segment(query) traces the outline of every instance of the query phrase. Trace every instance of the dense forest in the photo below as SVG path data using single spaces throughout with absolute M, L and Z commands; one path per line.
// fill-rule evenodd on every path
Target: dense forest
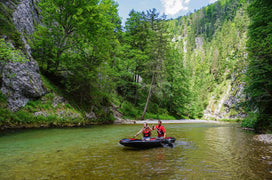
M 31 55 L 38 63 L 43 82 L 47 89 L 46 100 L 52 100 L 55 93 L 64 97 L 70 103 L 61 109 L 73 107 L 77 117 L 86 121 L 85 112 L 92 112 L 100 121 L 110 121 L 114 119 L 110 109 L 112 107 L 123 114 L 124 118 L 135 119 L 199 119 L 205 117 L 205 109 L 212 115 L 226 111 L 223 117 L 234 118 L 240 118 L 247 114 L 241 125 L 259 130 L 271 129 L 271 85 L 271 64 L 272 4 L 267 0 L 221 0 L 185 16 L 169 20 L 154 9 L 143 12 L 131 10 L 123 28 L 121 25 L 121 20 L 118 14 L 118 4 L 112 0 L 66 0 L 42 0 L 34 4 L 40 18 L 35 24 L 35 31 L 26 37 L 31 49 Z M 21 62 L 27 59 L 18 49 L 25 53 L 20 40 L 20 34 L 11 23 L 10 11 L 1 1 L 1 21 L 6 23 L 1 25 L 1 35 L 7 37 L 1 39 L 0 59 L 2 64 L 12 61 Z M 45 103 L 39 99 L 30 100 L 27 105 L 17 112 L 12 113 L 6 109 L 6 96 L 1 93 L 1 114 L 7 114 L 0 119 L 3 123 L 7 121 L 15 121 L 19 119 L 32 119 L 31 114 L 46 109 L 55 109 L 50 102 Z M 221 106 L 225 96 L 231 97 L 232 101 L 228 100 L 225 104 L 230 104 L 228 108 Z M 40 119 L 46 122 L 46 118 L 37 116 L 33 119 Z M 51 119 L 58 118 L 50 114 Z
M 248 116 L 245 122 L 250 122 L 249 124 L 253 127 L 259 131 L 272 128 L 272 108 L 271 110 L 272 96 L 271 92 L 272 90 L 272 49 L 271 45 L 272 39 L 272 14 L 271 12 L 272 6 L 271 2 L 267 0 L 263 0 L 259 1 L 255 0 L 256 1 L 252 1 L 248 9 L 248 14 L 251 19 L 251 23 L 248 29 L 248 33 L 249 39 L 247 43 L 248 51 L 249 56 L 247 69 L 246 74 L 246 93 L 248 97 L 246 103 L 246 107 L 248 112 Z

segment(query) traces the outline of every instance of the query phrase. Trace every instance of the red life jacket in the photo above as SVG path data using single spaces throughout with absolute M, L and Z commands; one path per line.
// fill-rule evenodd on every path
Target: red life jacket
M 164 137 L 164 132 L 165 130 L 163 126 L 162 125 L 160 126 L 157 125 L 156 127 L 157 129 L 158 137 Z
M 145 130 L 144 128 L 143 135 L 145 137 L 150 137 L 151 135 L 151 134 L 150 130 L 146 128 Z

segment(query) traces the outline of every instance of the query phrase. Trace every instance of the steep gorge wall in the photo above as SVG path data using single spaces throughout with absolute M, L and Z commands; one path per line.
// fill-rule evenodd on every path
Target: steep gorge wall
M 191 91 L 194 91 L 195 100 L 194 104 L 199 104 L 203 108 L 203 119 L 232 119 L 243 118 L 247 115 L 240 104 L 245 100 L 243 76 L 245 74 L 247 54 L 246 50 L 247 32 L 247 28 L 249 21 L 246 11 L 247 3 L 241 4 L 232 10 L 232 14 L 229 14 L 224 11 L 225 8 L 220 9 L 219 1 L 214 7 L 214 9 L 210 8 L 212 14 L 216 16 L 206 16 L 206 21 L 214 18 L 214 22 L 221 22 L 212 24 L 211 20 L 208 26 L 201 24 L 204 14 L 208 12 L 204 8 L 190 15 L 169 22 L 169 30 L 171 33 L 172 42 L 179 51 L 185 67 L 189 73 L 188 77 L 190 80 Z M 217 16 L 219 11 L 222 15 L 222 17 Z M 239 1 L 233 0 L 237 4 Z M 213 27 L 211 31 L 209 27 Z M 230 4 L 225 6 L 232 6 Z
M 206 119 L 210 120 L 219 119 L 230 119 L 245 118 L 246 114 L 240 106 L 240 103 L 244 101 L 245 100 L 245 96 L 244 91 L 245 83 L 237 80 L 233 74 L 233 78 L 229 81 L 222 87 L 223 91 L 219 94 L 219 98 L 217 101 L 214 95 L 212 93 L 209 99 L 209 103 L 205 110 L 204 109 L 204 114 L 203 118 Z
M 45 94 L 46 90 L 43 85 L 41 79 L 39 72 L 39 68 L 37 64 L 31 56 L 31 49 L 27 42 L 28 36 L 35 31 L 34 23 L 39 23 L 38 13 L 34 5 L 34 1 L 30 0 L 24 0 L 16 2 L 12 1 L 0 2 L 12 11 L 12 17 L 6 17 L 13 20 L 12 21 L 20 35 L 20 39 L 23 46 L 21 50 L 24 55 L 27 59 L 27 61 L 23 63 L 17 62 L 6 62 L 2 63 L 0 68 L 1 70 L 1 90 L 3 94 L 7 97 L 8 104 L 8 108 L 12 111 L 17 111 L 21 107 L 25 105 L 29 100 L 38 98 Z M 1 34 L 1 38 L 5 39 L 5 41 L 10 41 L 5 34 Z

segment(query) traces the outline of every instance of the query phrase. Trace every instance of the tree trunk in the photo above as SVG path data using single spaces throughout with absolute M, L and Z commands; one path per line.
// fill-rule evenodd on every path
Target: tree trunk
M 55 70 L 56 72 L 58 68 L 60 63 L 60 57 L 62 53 L 62 50 L 59 50 L 57 53 L 57 57 L 54 65 L 55 67 L 54 66 Z
M 134 103 L 135 107 L 137 103 L 138 92 L 137 83 L 139 83 L 139 75 L 136 75 L 136 85 L 134 99 Z
M 151 95 L 152 91 L 152 87 L 154 82 L 155 76 L 155 70 L 153 73 L 151 82 L 149 91 L 145 106 L 144 110 L 141 117 L 141 120 L 144 120 L 144 118 L 148 105 Z
M 47 67 L 46 71 L 50 73 L 52 72 L 54 67 L 54 63 L 53 60 L 49 59 L 47 62 Z
M 116 53 L 114 53 L 114 55 L 112 63 L 112 67 L 110 68 L 114 68 L 116 59 Z

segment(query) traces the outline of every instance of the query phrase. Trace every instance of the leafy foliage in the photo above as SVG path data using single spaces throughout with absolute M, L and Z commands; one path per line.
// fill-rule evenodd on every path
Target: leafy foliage
M 121 110 L 128 116 L 135 118 L 141 118 L 142 120 L 147 112 L 147 117 L 158 117 L 163 114 L 166 119 L 169 113 L 177 117 L 182 117 L 183 111 L 185 105 L 188 88 L 183 81 L 186 80 L 182 64 L 182 59 L 178 57 L 180 55 L 178 51 L 171 47 L 169 34 L 165 17 L 161 16 L 157 12 L 155 8 L 146 12 L 137 12 L 133 10 L 130 13 L 125 28 L 126 30 L 120 40 L 121 44 L 121 48 L 118 54 L 118 58 L 115 63 L 114 70 L 116 71 L 117 91 L 119 95 L 125 97 L 124 100 L 130 102 L 124 102 Z M 136 108 L 130 107 L 132 102 Z M 127 111 L 123 111 L 126 106 Z M 168 117 L 172 119 L 174 117 Z
M 94 112 L 102 122 L 113 119 L 109 109 L 112 103 L 116 104 L 125 117 L 134 118 L 172 119 L 177 118 L 202 118 L 203 110 L 207 107 L 209 98 L 214 96 L 216 101 L 220 99 L 223 87 L 229 82 L 233 75 L 242 72 L 246 64 L 246 56 L 245 47 L 247 28 L 249 21 L 246 11 L 247 1 L 241 0 L 224 0 L 218 1 L 191 14 L 172 20 L 167 20 L 154 9 L 143 12 L 131 11 L 124 27 L 125 31 L 121 31 L 120 19 L 117 9 L 118 5 L 112 0 L 41 0 L 38 4 L 42 19 L 31 39 L 32 55 L 38 62 L 42 73 L 56 85 L 54 86 L 45 81 L 51 91 L 56 91 L 55 86 L 61 87 L 72 105 L 83 112 L 88 111 Z M 256 31 L 250 32 L 250 36 L 257 36 L 258 32 L 263 33 L 258 46 L 249 46 L 253 56 L 253 51 L 258 51 L 257 56 L 264 56 L 261 61 L 267 63 L 266 55 L 272 50 L 268 41 L 271 37 L 263 35 L 271 32 L 270 24 L 268 20 L 266 29 Z M 51 92 L 46 95 L 47 102 L 37 101 L 31 101 L 25 108 L 25 112 L 35 112 L 44 110 L 55 111 L 51 104 L 54 96 Z M 262 79 L 260 74 L 258 74 L 259 79 L 255 79 L 253 85 L 257 87 L 261 84 L 266 90 L 271 86 L 263 82 L 269 82 L 270 74 L 265 72 L 266 79 Z M 16 53 L 6 44 L 1 42 L 1 49 L 6 48 L 1 53 L 2 59 Z M 52 122 L 55 117 L 59 123 L 66 121 L 51 113 L 47 120 Z M 254 92 L 248 88 L 252 103 L 255 98 L 263 93 Z M 13 118 L 16 123 L 29 116 L 23 113 Z M 70 109 L 70 105 L 56 106 L 56 111 L 63 109 Z M 249 70 L 248 79 L 256 75 Z M 271 70 L 267 64 L 263 70 Z M 259 53 L 260 48 L 264 49 L 263 53 Z M 250 26 L 255 29 L 255 24 Z
M 261 131 L 272 127 L 272 105 L 271 107 L 272 99 L 272 45 L 272 9 L 272 5 L 270 1 L 266 0 L 253 0 L 248 8 L 248 12 L 251 19 L 251 23 L 249 27 L 249 33 L 248 31 L 249 39 L 247 45 L 249 53 L 249 61 L 246 76 L 246 81 L 247 83 L 246 90 L 248 97 L 247 106 L 249 112 L 253 111 L 257 114 L 255 118 L 254 122 L 252 125 L 256 130 Z
M 256 128 L 257 123 L 258 119 L 258 115 L 256 113 L 252 112 L 250 112 L 247 117 L 247 118 L 242 121 L 241 125 L 242 127 L 251 128 Z
M 18 50 L 12 47 L 12 46 L 8 41 L 7 43 L 3 40 L 5 39 L 0 38 L 0 63 L 13 62 L 23 62 L 27 61 L 27 60 L 20 50 Z
M 33 56 L 39 60 L 40 66 L 48 77 L 55 79 L 65 87 L 68 96 L 72 97 L 82 108 L 103 114 L 102 106 L 109 106 L 115 89 L 119 96 L 121 111 L 127 116 L 134 118 L 144 118 L 145 113 L 171 115 L 177 118 L 201 118 L 210 96 L 216 93 L 216 87 L 231 77 L 232 73 L 241 72 L 245 64 L 244 58 L 245 52 L 244 47 L 246 28 L 248 21 L 243 5 L 247 3 L 237 0 L 229 0 L 219 1 L 194 13 L 175 20 L 166 21 L 164 17 L 159 15 L 155 9 L 144 12 L 139 12 L 132 10 L 126 23 L 124 32 L 120 32 L 120 20 L 117 14 L 117 5 L 111 0 L 98 1 L 94 0 L 90 1 L 81 0 L 74 3 L 67 1 L 63 3 L 59 1 L 41 1 L 40 6 L 42 10 L 44 26 L 39 26 L 33 37 Z
M 37 26 L 37 30 L 33 36 L 33 55 L 38 61 L 43 72 L 50 78 L 63 86 L 66 90 L 68 96 L 74 100 L 84 109 L 88 111 L 93 110 L 93 105 L 98 106 L 97 113 L 101 111 L 103 106 L 109 106 L 109 101 L 108 90 L 111 85 L 110 75 L 111 71 L 110 69 L 111 59 L 115 52 L 116 45 L 119 43 L 116 37 L 120 24 L 120 19 L 117 13 L 117 6 L 114 1 L 108 0 L 90 0 L 92 1 L 82 0 L 76 1 L 70 0 L 66 1 L 58 0 L 48 0 L 39 2 L 43 19 L 42 20 L 42 25 Z
M 5 37 L 6 36 L 12 43 L 16 48 L 18 48 L 22 49 L 23 46 L 20 35 L 21 35 L 16 29 L 14 24 L 13 23 L 12 16 L 13 10 L 8 7 L 7 6 L 4 2 L 0 2 L 0 35 Z M 18 3 L 17 0 L 16 0 L 12 3 Z
M 175 83 L 176 87 L 182 88 L 177 92 L 181 93 L 174 99 L 176 100 L 184 96 L 182 101 L 179 102 L 175 108 L 175 110 L 180 108 L 182 116 L 192 118 L 201 118 L 210 98 L 214 97 L 215 101 L 219 101 L 222 94 L 221 89 L 217 88 L 232 78 L 236 77 L 241 79 L 242 75 L 239 77 L 235 75 L 241 72 L 245 69 L 246 61 L 246 53 L 245 49 L 247 28 L 249 21 L 246 11 L 247 3 L 237 0 L 227 0 L 223 1 L 218 1 L 211 5 L 201 9 L 191 14 L 167 22 L 172 41 L 172 45 L 178 52 L 174 57 L 181 60 L 173 65 L 182 64 L 184 69 L 179 68 L 183 75 L 183 79 Z M 186 105 L 181 108 L 180 102 Z M 183 88 L 181 84 L 185 85 Z

